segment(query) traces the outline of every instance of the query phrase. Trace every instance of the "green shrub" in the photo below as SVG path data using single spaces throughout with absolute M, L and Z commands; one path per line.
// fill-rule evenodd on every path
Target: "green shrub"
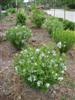
M 20 10 L 17 14 L 16 17 L 16 24 L 25 25 L 26 23 L 26 17 L 25 12 Z
M 25 26 L 18 26 L 14 27 L 10 29 L 6 32 L 6 36 L 9 41 L 18 49 L 20 49 L 24 46 L 31 35 L 31 33 L 30 29 L 29 29 Z
M 59 31 L 61 30 L 58 31 L 54 33 L 53 34 L 53 38 L 55 39 L 56 43 L 59 42 L 61 42 L 61 46 L 60 50 L 61 52 L 65 52 L 69 50 L 73 45 L 75 42 L 75 32 L 73 31 L 65 30 L 67 31 Z
M 7 8 L 7 12 L 10 14 L 12 14 L 16 13 L 16 8 L 10 8 L 8 10 Z
M 63 20 L 64 29 L 67 30 L 67 29 L 71 30 L 75 30 L 75 23 L 67 20 Z
M 32 22 L 36 27 L 40 28 L 44 22 L 45 18 L 45 16 L 44 12 L 37 9 L 35 10 L 33 10 L 32 18 Z
M 47 29 L 49 33 L 50 34 L 58 30 L 63 30 L 63 26 L 62 21 L 61 23 L 58 19 L 51 16 L 49 16 L 45 21 L 44 25 L 42 26 Z
M 66 67 L 64 63 L 64 59 L 63 59 L 64 57 L 62 55 L 60 56 L 59 52 L 58 52 L 54 50 L 50 50 L 50 47 L 48 46 L 43 46 L 41 47 L 36 49 L 36 48 L 29 47 L 20 52 L 20 54 L 17 54 L 14 59 L 14 66 L 16 70 L 16 71 L 27 84 L 30 84 L 28 85 L 34 88 L 43 90 L 47 91 L 45 90 L 49 89 L 49 87 L 57 83 L 62 80 L 63 80 L 64 69 L 65 71 L 66 69 Z

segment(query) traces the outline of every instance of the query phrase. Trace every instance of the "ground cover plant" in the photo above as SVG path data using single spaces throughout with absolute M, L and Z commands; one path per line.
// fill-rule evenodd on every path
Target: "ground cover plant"
M 17 49 L 21 49 L 24 45 L 25 47 L 25 45 L 27 41 L 31 36 L 31 34 L 32 34 L 30 29 L 28 27 L 24 26 L 18 26 L 11 28 L 7 30 L 6 34 L 7 40 L 9 40 Z
M 55 39 L 56 43 L 59 42 L 59 44 L 57 44 L 61 47 L 60 50 L 61 52 L 65 52 L 69 50 L 75 43 L 75 31 L 66 30 L 65 32 L 64 30 L 62 31 L 60 30 L 53 33 L 53 38 Z
M 16 70 L 16 71 L 21 77 L 24 81 L 32 87 L 36 88 L 37 89 L 43 90 L 45 91 L 49 89 L 49 87 L 50 87 L 55 84 L 58 83 L 58 82 L 63 80 L 63 76 L 64 72 L 66 69 L 66 67 L 64 63 L 64 56 L 61 55 L 60 57 L 60 53 L 58 51 L 54 50 L 50 50 L 50 47 L 48 46 L 43 46 L 39 48 L 28 47 L 28 48 L 23 50 L 18 54 L 15 56 L 14 61 L 14 66 Z

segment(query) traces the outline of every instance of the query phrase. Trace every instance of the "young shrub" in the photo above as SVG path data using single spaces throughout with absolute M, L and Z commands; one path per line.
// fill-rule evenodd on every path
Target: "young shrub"
M 45 18 L 45 16 L 44 12 L 37 9 L 35 10 L 33 10 L 32 18 L 32 22 L 36 27 L 40 28 L 44 22 Z
M 9 41 L 18 49 L 21 49 L 26 43 L 27 42 L 31 35 L 31 30 L 29 29 L 25 26 L 18 26 L 14 27 L 10 29 L 6 32 L 6 36 Z
M 16 13 L 16 8 L 10 8 L 8 10 L 7 8 L 7 12 L 10 14 L 12 14 Z
M 58 45 L 61 45 L 60 52 L 67 52 L 73 45 L 75 43 L 75 32 L 73 31 L 66 30 L 66 31 L 61 31 L 59 30 L 59 31 L 57 31 L 53 34 L 53 37 L 55 39 L 56 43 L 58 43 Z M 59 43 L 58 42 L 59 42 Z
M 68 30 L 67 29 L 71 30 L 75 30 L 75 23 L 67 20 L 63 20 L 64 30 Z
M 49 46 L 43 46 L 39 48 L 35 48 L 29 47 L 20 52 L 20 54 L 17 54 L 14 59 L 14 66 L 16 71 L 27 84 L 30 84 L 28 85 L 34 88 L 46 91 L 48 88 L 49 90 L 49 87 L 59 82 L 60 81 L 64 80 L 63 79 L 64 70 L 66 70 L 66 67 L 64 63 L 64 59 L 62 58 L 65 58 L 61 55 L 60 57 L 60 53 L 54 50 L 50 50 Z
M 16 24 L 21 25 L 25 25 L 26 23 L 26 16 L 24 10 L 21 10 L 17 13 L 16 18 Z
M 49 16 L 45 21 L 45 22 L 43 26 L 45 28 L 48 30 L 49 34 L 51 34 L 56 31 L 59 30 L 63 30 L 63 26 L 62 21 L 61 23 L 58 19 L 51 16 Z

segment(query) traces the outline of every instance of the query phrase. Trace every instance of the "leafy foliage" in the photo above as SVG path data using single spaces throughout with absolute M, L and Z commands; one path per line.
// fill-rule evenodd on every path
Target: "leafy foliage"
M 32 21 L 35 26 L 40 28 L 44 22 L 45 18 L 45 16 L 44 12 L 40 11 L 42 10 L 35 9 L 34 11 L 33 9 L 32 20 Z
M 31 35 L 31 30 L 29 29 L 25 26 L 18 26 L 14 27 L 10 29 L 8 29 L 7 33 L 6 31 L 6 36 L 9 41 L 18 49 L 21 49 L 26 43 L 30 37 Z
M 54 50 L 50 50 L 49 46 L 43 46 L 41 47 L 36 49 L 36 48 L 29 47 L 26 49 L 25 49 L 15 56 L 14 61 L 14 66 L 16 70 L 16 71 L 26 83 L 30 85 L 31 87 L 43 90 L 47 91 L 45 90 L 49 89 L 50 86 L 55 84 L 62 80 L 63 80 L 64 69 L 65 71 L 66 69 L 66 67 L 64 63 L 64 59 L 62 58 L 65 58 L 61 55 L 60 57 L 60 53 Z
M 60 49 L 61 52 L 65 52 L 69 50 L 73 45 L 75 42 L 75 32 L 73 31 L 68 31 L 70 30 L 62 31 L 60 30 L 53 33 L 53 38 L 55 39 L 56 43 L 59 42 L 61 42 L 62 45 Z
M 26 16 L 24 10 L 20 10 L 17 14 L 16 16 L 16 20 L 17 22 L 16 23 L 21 25 L 25 25 L 26 23 Z
M 16 13 L 16 8 L 11 8 L 7 9 L 7 12 L 11 14 Z
M 43 27 L 47 29 L 49 33 L 50 34 L 58 30 L 63 30 L 63 26 L 62 22 L 60 22 L 57 18 L 50 16 L 45 20 L 45 22 L 43 26 Z
M 64 27 L 64 29 L 67 30 L 67 29 L 71 30 L 75 30 L 75 23 L 67 20 L 65 20 L 63 21 Z

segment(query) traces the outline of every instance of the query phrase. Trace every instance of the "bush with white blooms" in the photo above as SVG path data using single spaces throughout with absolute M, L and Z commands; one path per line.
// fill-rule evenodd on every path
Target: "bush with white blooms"
M 16 54 L 16 56 L 14 58 L 14 66 L 16 70 L 16 71 L 21 77 L 24 81 L 32 87 L 38 89 L 45 90 L 49 89 L 49 87 L 63 80 L 63 76 L 64 72 L 66 69 L 66 67 L 64 63 L 64 59 L 63 55 L 59 55 L 61 54 L 56 50 L 51 50 L 49 46 L 45 46 L 45 45 L 43 46 L 38 48 L 28 47 L 28 48 L 21 51 L 20 54 Z

